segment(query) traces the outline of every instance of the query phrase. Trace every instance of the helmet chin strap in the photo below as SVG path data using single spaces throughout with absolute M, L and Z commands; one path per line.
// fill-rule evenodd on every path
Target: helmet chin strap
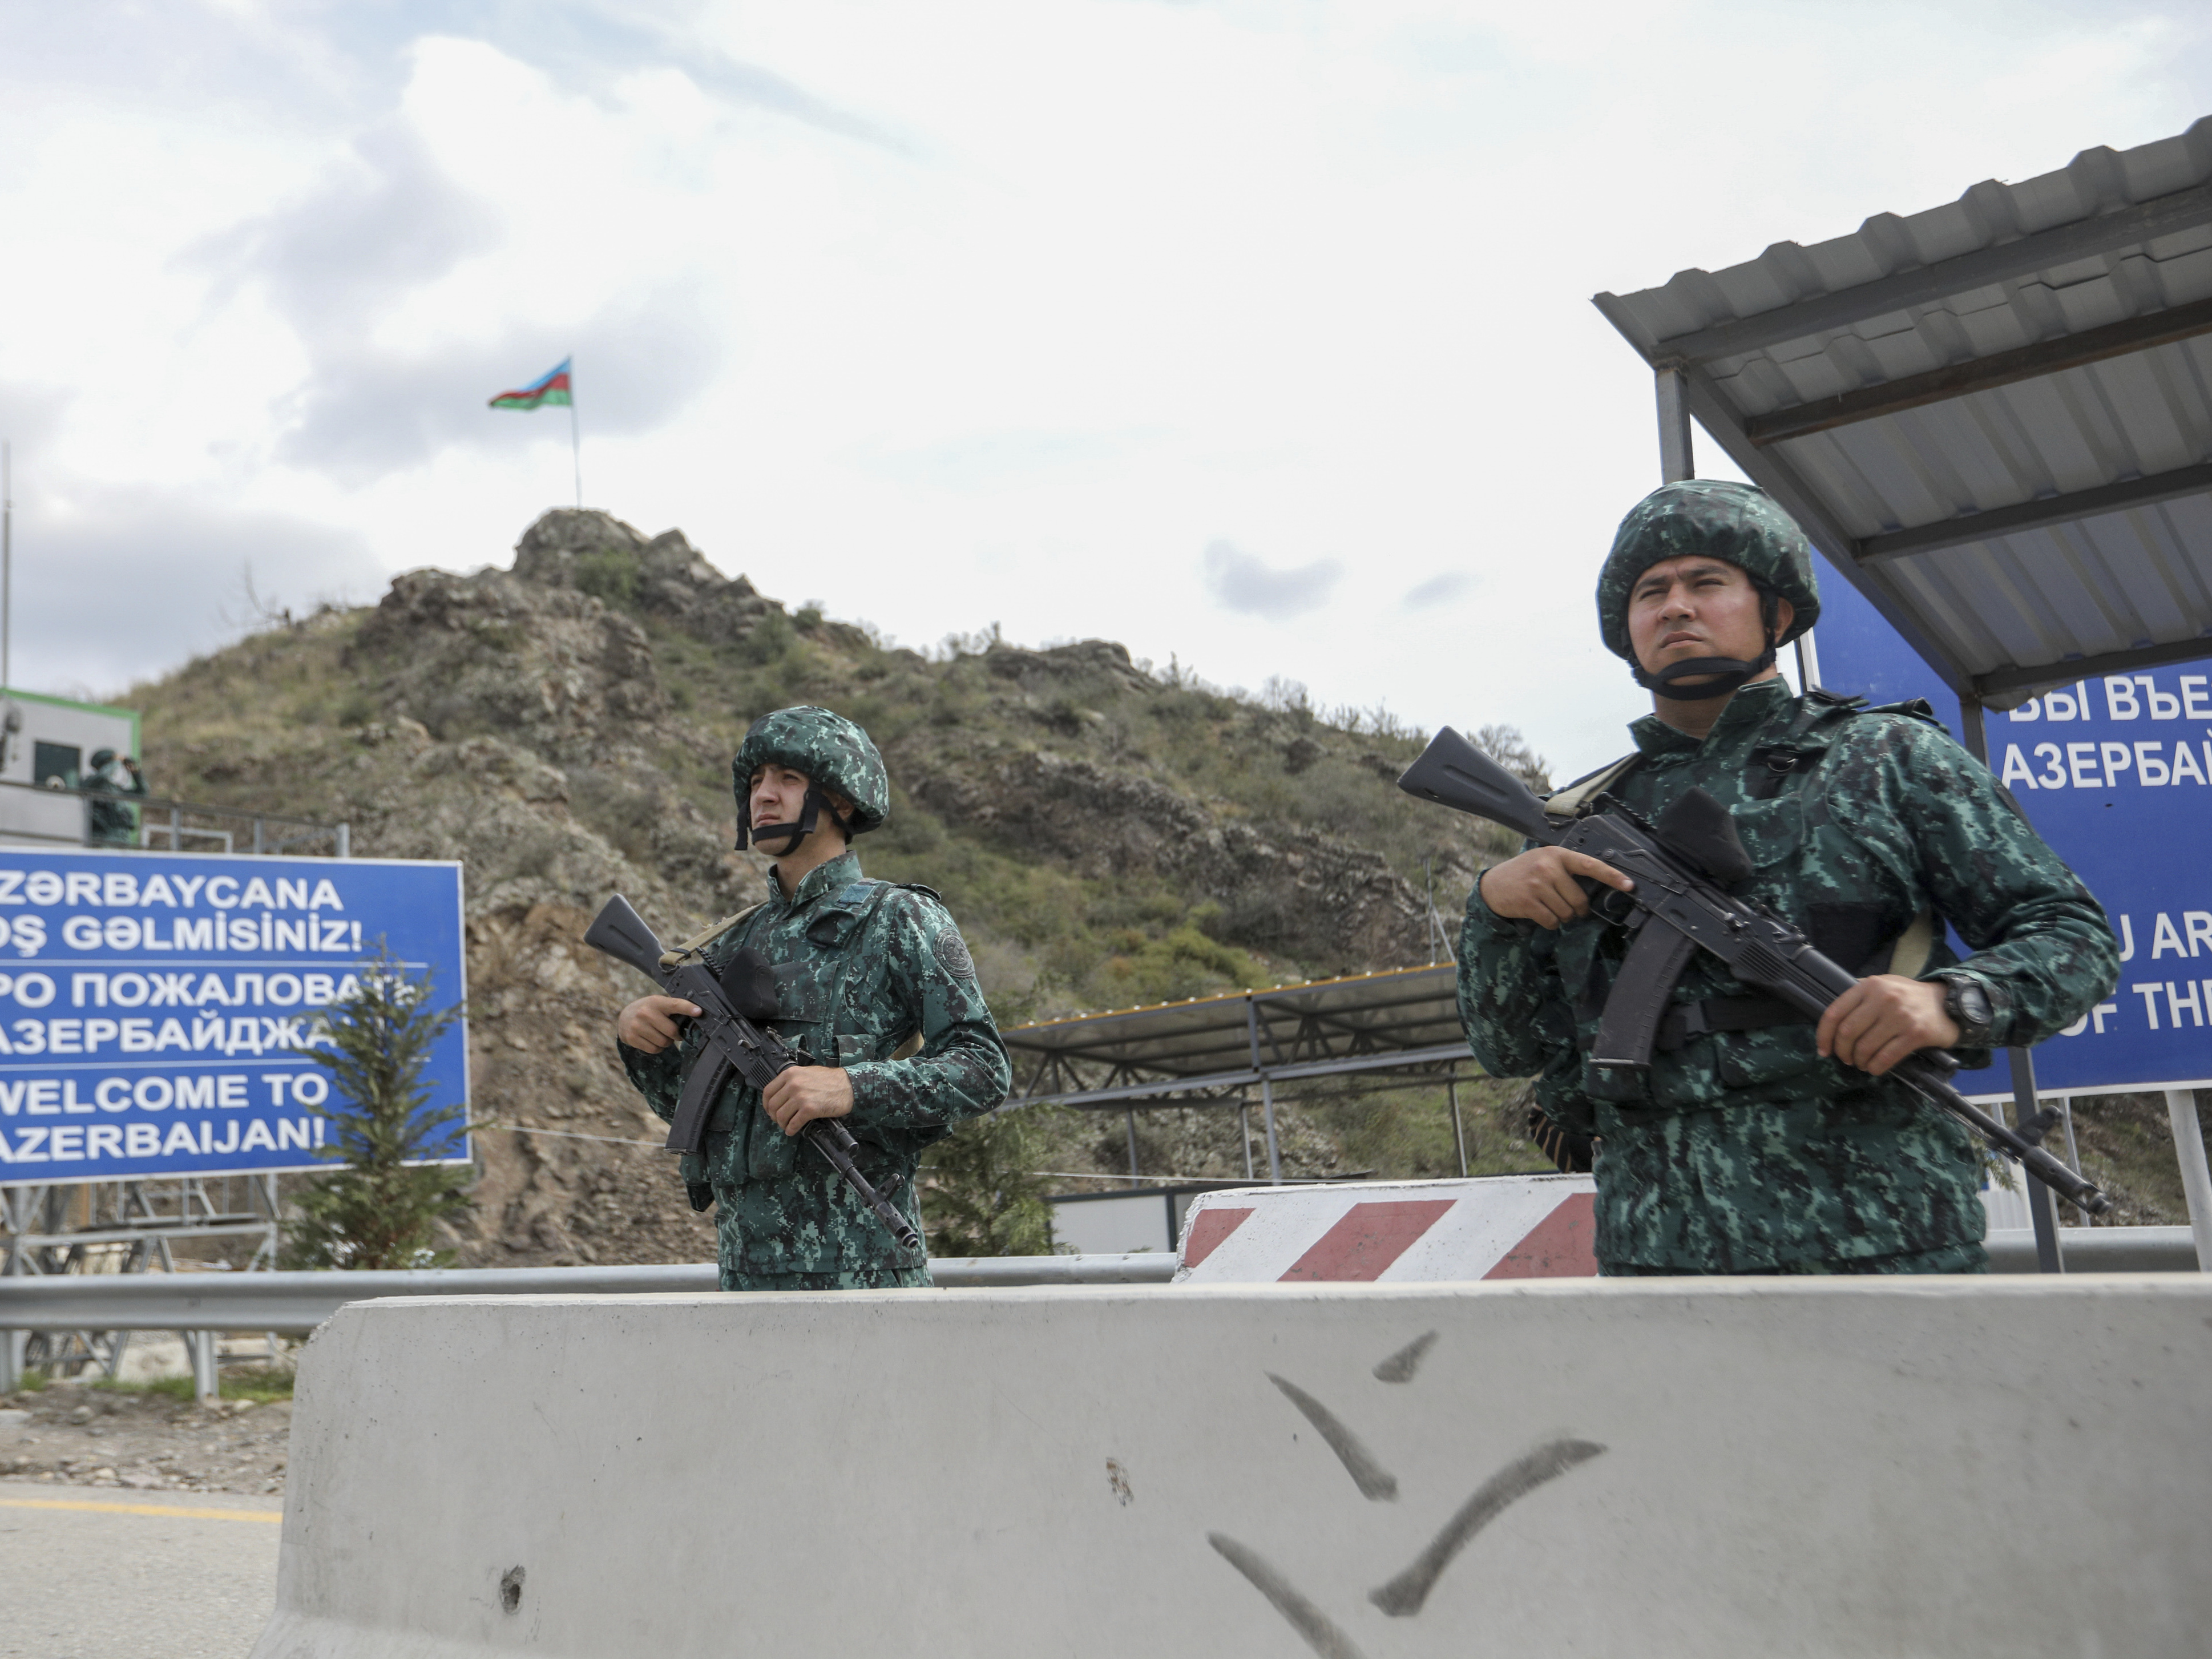
M 1719 656 L 1687 659 L 1670 665 L 1656 675 L 1649 674 L 1638 665 L 1632 670 L 1637 683 L 1661 698 L 1674 701 L 1704 701 L 1732 694 L 1776 662 L 1776 650 L 1771 647 L 1757 659 L 1750 660 Z M 1682 681 L 1694 679 L 1703 683 L 1684 686 Z
M 743 851 L 750 842 L 778 857 L 788 857 L 818 825 L 821 811 L 828 803 L 818 787 L 810 784 L 804 796 L 801 816 L 796 823 L 752 826 L 749 822 L 750 805 L 740 813 L 736 847 Z M 766 843 L 781 840 L 785 844 L 779 849 Z
M 1705 701 L 1729 696 L 1776 664 L 1779 621 L 1778 595 L 1761 587 L 1760 605 L 1766 647 L 1759 658 L 1750 660 L 1719 656 L 1696 658 L 1671 665 L 1655 675 L 1647 672 L 1638 662 L 1632 665 L 1635 682 L 1663 700 L 1685 702 Z M 1685 679 L 1704 682 L 1694 685 L 1683 685 Z

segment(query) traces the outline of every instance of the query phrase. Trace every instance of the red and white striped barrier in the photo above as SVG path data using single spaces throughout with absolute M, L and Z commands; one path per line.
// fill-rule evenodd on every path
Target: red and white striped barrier
M 1191 1203 L 1179 1248 L 1176 1283 L 1343 1282 L 1401 1283 L 1594 1276 L 1594 1182 L 1589 1176 L 1535 1175 L 1454 1180 L 1237 1189 L 1204 1194 Z

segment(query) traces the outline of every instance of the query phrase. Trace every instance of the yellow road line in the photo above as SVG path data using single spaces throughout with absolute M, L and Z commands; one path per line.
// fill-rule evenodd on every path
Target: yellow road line
M 283 1511 L 204 1508 L 84 1500 L 0 1498 L 0 1507 L 125 1513 L 149 1516 L 282 1522 Z

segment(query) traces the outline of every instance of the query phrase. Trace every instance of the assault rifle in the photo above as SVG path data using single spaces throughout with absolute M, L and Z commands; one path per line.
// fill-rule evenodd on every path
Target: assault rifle
M 584 942 L 632 966 L 659 984 L 666 994 L 690 1001 L 702 1011 L 696 1019 L 707 1038 L 682 1091 L 664 1150 L 696 1153 L 702 1149 L 708 1116 L 733 1072 L 757 1091 L 793 1066 L 816 1063 L 753 1022 L 775 1017 L 776 987 L 772 968 L 757 951 L 744 951 L 732 963 L 728 988 L 696 958 L 664 968 L 662 944 L 623 896 L 610 898 L 586 933 Z M 853 1158 L 857 1144 L 842 1121 L 819 1118 L 810 1121 L 799 1133 L 839 1174 L 905 1249 L 915 1249 L 921 1243 L 914 1227 L 860 1172 Z
M 1601 793 L 1582 816 L 1555 820 L 1526 785 L 1448 726 L 1399 779 L 1405 792 L 1512 829 L 1533 841 L 1591 856 L 1631 877 L 1636 886 L 1626 893 L 1583 877 L 1595 913 L 1629 933 L 1631 942 L 1603 1010 L 1588 1069 L 1593 1091 L 1613 1099 L 1626 1097 L 1645 1071 L 1680 975 L 1698 950 L 1709 951 L 1742 983 L 1759 988 L 1812 1022 L 1858 980 L 1822 953 L 1785 917 L 1724 890 L 1753 872 L 1727 807 L 1704 789 L 1692 788 L 1651 825 L 1612 796 Z M 1887 1073 L 1979 1132 L 1991 1146 L 2088 1215 L 2108 1212 L 2112 1200 L 2036 1144 L 2056 1119 L 2039 1112 L 2016 1132 L 1978 1109 L 1950 1083 L 1959 1062 L 1945 1050 L 1923 1050 Z

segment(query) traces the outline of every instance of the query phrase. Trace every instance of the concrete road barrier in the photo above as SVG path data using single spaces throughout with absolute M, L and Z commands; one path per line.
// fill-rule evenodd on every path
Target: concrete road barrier
M 702 1297 L 421 1299 L 346 1307 L 305 1352 L 275 1613 L 256 1659 L 457 1659 L 477 1655 L 1183 1655 L 1273 1656 L 1855 1655 L 2136 1659 L 2203 1653 L 2212 1609 L 2203 1542 L 2212 1525 L 2212 1284 L 2195 1275 L 2033 1279 L 1601 1281 L 1080 1288 Z

